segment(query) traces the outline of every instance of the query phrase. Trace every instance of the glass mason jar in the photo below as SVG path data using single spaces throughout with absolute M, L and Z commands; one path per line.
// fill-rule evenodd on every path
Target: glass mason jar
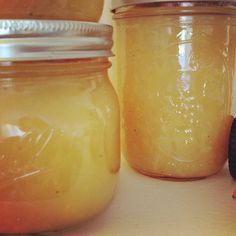
M 104 0 L 52 0 L 12 0 L 8 1 L 4 0 L 0 0 L 1 11 L 0 12 L 0 19 L 52 19 L 69 20 L 92 21 L 96 22 L 100 19 L 102 12 L 103 8 Z
M 132 167 L 143 174 L 159 178 L 184 179 L 193 179 L 206 177 L 217 173 L 223 166 L 227 158 L 229 132 L 232 121 L 231 108 L 232 81 L 236 71 L 236 36 L 235 32 L 236 20 L 236 1 L 145 1 L 141 0 L 125 1 L 114 0 L 113 6 L 115 25 L 115 44 L 118 88 L 121 101 L 122 113 L 124 155 Z
M 0 108 L 1 112 L 0 121 L 0 233 L 31 233 L 60 230 L 80 223 L 99 213 L 112 199 L 116 184 L 120 164 L 119 139 L 119 110 L 117 97 L 109 80 L 107 71 L 110 66 L 108 57 L 112 55 L 110 50 L 112 45 L 112 30 L 110 26 L 92 23 L 53 21 L 0 20 Z

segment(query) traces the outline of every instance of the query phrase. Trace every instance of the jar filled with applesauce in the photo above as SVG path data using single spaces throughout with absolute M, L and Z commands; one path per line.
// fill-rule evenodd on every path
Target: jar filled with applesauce
M 232 121 L 231 108 L 232 81 L 236 71 L 236 0 L 222 1 L 190 1 L 140 0 L 126 1 L 114 0 L 113 5 L 115 28 L 115 36 L 116 72 L 119 94 L 121 100 L 124 154 L 129 164 L 135 169 L 143 174 L 158 178 L 183 179 L 195 179 L 207 177 L 217 173 L 223 166 L 227 158 L 229 134 Z
M 103 10 L 104 0 L 43 0 L 10 0 L 8 1 L 4 0 L 0 0 L 0 19 L 50 19 L 69 20 L 86 21 L 90 21 L 97 22 L 100 18 Z
M 0 171 L 0 233 L 24 233 L 51 232 L 74 226 L 91 218 L 99 213 L 112 199 L 116 185 L 120 162 L 119 139 L 119 110 L 117 97 L 109 80 L 107 71 L 111 64 L 108 59 L 112 54 L 110 50 L 112 45 L 112 27 L 96 23 L 87 23 L 66 21 L 14 20 L 0 20 L 0 27 Z

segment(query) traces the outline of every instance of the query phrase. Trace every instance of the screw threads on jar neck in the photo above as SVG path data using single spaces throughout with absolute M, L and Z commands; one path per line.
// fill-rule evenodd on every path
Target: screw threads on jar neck
M 89 73 L 91 75 L 97 73 L 107 73 L 107 70 L 111 65 L 107 58 L 90 58 L 86 59 L 61 60 L 34 61 L 30 62 L 31 61 L 7 62 L 0 62 L 0 79 L 8 77 L 15 78 L 20 77 L 24 78 L 31 77 L 58 77 L 68 75 L 72 75 L 80 76 L 84 74 L 88 77 Z
M 233 3 L 229 1 L 181 1 L 175 2 L 177 1 L 167 2 L 156 2 L 152 1 L 154 2 L 149 3 L 126 5 L 119 7 L 113 10 L 115 19 L 131 17 L 145 16 L 170 15 L 189 15 L 200 14 L 205 15 L 209 14 L 226 15 L 236 17 L 236 1 Z
M 118 8 L 126 6 L 142 5 L 149 4 L 153 4 L 161 6 L 169 6 L 169 7 L 173 6 L 186 5 L 184 6 L 193 5 L 216 5 L 223 6 L 227 5 L 234 6 L 236 7 L 236 0 L 170 0 L 172 1 L 164 0 L 112 0 L 112 10 L 115 12 Z

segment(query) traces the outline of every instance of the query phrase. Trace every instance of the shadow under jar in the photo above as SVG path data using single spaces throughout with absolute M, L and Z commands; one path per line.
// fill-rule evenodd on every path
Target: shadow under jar
M 0 21 L 1 36 L 0 43 L 0 189 L 0 233 L 30 233 L 54 231 L 61 230 L 81 223 L 98 214 L 112 199 L 116 185 L 120 162 L 119 139 L 119 110 L 117 98 L 108 77 L 107 71 L 110 66 L 108 57 L 112 55 L 110 51 L 112 30 L 110 26 L 77 22 L 49 21 L 29 21 L 18 20 L 14 21 Z
M 236 69 L 236 35 L 235 31 L 236 21 L 236 1 L 125 1 L 113 0 L 113 6 L 115 25 L 115 46 L 118 90 L 122 108 L 123 144 L 124 154 L 129 164 L 135 169 L 143 174 L 159 178 L 182 179 L 196 179 L 206 177 L 217 173 L 223 166 L 227 158 L 229 132 L 232 121 L 231 105 L 232 82 Z

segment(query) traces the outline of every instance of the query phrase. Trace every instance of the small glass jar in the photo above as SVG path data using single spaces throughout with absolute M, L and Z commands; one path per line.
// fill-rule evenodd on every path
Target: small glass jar
M 236 20 L 236 1 L 195 1 L 149 1 L 141 0 L 127 1 L 113 0 L 113 6 L 115 25 L 116 73 L 119 93 L 121 101 L 122 113 L 124 155 L 132 167 L 143 174 L 159 178 L 184 179 L 194 179 L 206 177 L 217 173 L 223 166 L 227 158 L 229 132 L 232 121 L 231 108 L 232 81 L 236 71 L 236 36 L 235 32 Z
M 119 137 L 119 110 L 117 97 L 109 80 L 107 71 L 111 64 L 107 58 L 112 55 L 110 50 L 112 45 L 112 30 L 110 26 L 92 23 L 53 21 L 39 21 L 11 20 L 9 21 L 0 21 L 0 108 L 1 112 L 0 123 L 0 233 L 25 233 L 48 232 L 64 229 L 81 223 L 98 214 L 112 199 L 116 185 L 120 162 Z
M 100 19 L 102 12 L 103 8 L 104 0 L 88 0 L 90 1 L 84 0 L 12 0 L 8 1 L 4 0 L 0 0 L 0 4 L 1 8 L 0 13 L 0 19 L 51 19 L 68 20 L 91 21 L 96 22 Z

